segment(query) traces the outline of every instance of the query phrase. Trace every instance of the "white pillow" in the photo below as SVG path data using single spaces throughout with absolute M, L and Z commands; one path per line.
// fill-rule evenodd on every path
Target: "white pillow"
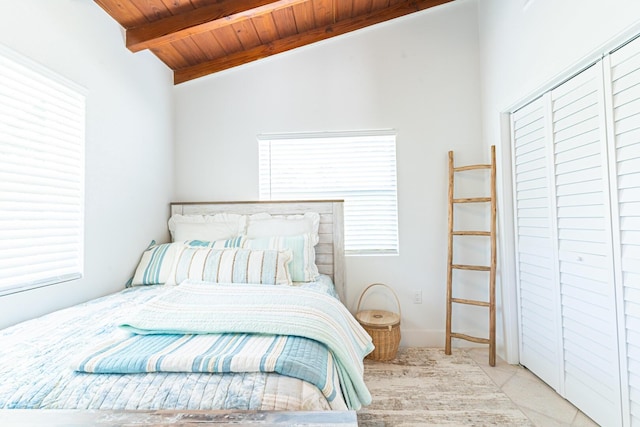
M 172 241 L 182 241 L 193 240 L 212 241 L 229 239 L 243 234 L 246 226 L 246 216 L 244 215 L 222 213 L 214 215 L 183 215 L 177 214 L 172 216 L 169 220 L 168 224 L 172 237 Z
M 267 213 L 262 213 L 250 215 L 247 222 L 246 235 L 250 238 L 254 238 L 280 236 L 293 236 L 307 234 L 311 234 L 314 246 L 318 241 L 319 214 L 315 212 L 309 212 L 302 215 L 278 216 L 273 216 Z

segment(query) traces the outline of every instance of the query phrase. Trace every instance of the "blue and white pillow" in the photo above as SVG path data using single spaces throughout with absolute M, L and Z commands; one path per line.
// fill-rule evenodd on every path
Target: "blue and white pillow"
M 318 279 L 319 272 L 315 260 L 315 246 L 317 239 L 311 232 L 299 235 L 291 236 L 279 236 L 255 238 L 245 238 L 241 244 L 242 248 L 268 250 L 290 250 L 292 254 L 292 259 L 289 268 L 293 282 L 309 282 Z
M 222 249 L 236 247 L 241 247 L 243 243 L 243 237 L 238 237 L 227 240 L 207 241 L 196 240 L 152 245 L 144 251 L 131 282 L 131 286 L 144 285 L 148 285 L 165 284 L 173 268 L 176 261 L 177 257 L 185 247 L 198 247 Z
M 255 250 L 238 248 L 216 249 L 200 247 L 185 247 L 178 256 L 175 267 L 169 276 L 167 284 L 178 284 L 187 279 L 217 283 L 259 284 L 272 285 L 291 285 L 291 278 L 288 267 L 291 260 L 291 251 L 263 250 Z

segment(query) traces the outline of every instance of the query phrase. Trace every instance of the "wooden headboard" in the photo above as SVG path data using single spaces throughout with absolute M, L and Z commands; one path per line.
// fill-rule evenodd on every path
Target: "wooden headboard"
M 302 214 L 306 212 L 316 212 L 320 214 L 319 233 L 319 244 L 315 247 L 316 255 L 316 264 L 321 274 L 329 275 L 333 280 L 341 300 L 345 303 L 346 299 L 344 279 L 344 233 L 343 200 L 321 200 L 319 201 L 242 201 L 220 202 L 174 202 L 170 204 L 170 215 L 178 214 L 187 215 L 212 215 L 218 213 L 230 213 L 248 215 L 265 212 L 274 215 L 289 215 Z

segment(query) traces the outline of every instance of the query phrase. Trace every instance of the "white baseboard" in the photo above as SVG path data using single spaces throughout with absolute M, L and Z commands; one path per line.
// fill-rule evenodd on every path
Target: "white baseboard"
M 400 346 L 405 347 L 444 347 L 445 343 L 445 335 L 444 331 L 438 330 L 427 330 L 421 329 L 407 330 L 401 328 L 401 337 Z
M 401 328 L 401 338 L 400 347 L 420 347 L 445 348 L 445 331 L 441 330 L 426 330 L 420 329 L 406 330 Z M 487 344 L 480 344 L 462 340 L 454 339 L 452 345 L 455 348 L 466 348 L 485 347 Z M 483 335 L 480 331 L 478 336 Z

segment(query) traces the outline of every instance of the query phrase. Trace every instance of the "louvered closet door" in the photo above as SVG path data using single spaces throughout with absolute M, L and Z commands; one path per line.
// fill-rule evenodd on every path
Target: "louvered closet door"
M 629 410 L 632 425 L 640 425 L 640 38 L 611 54 L 611 85 L 613 110 L 611 127 L 615 144 L 611 154 L 617 191 L 612 193 L 620 239 L 618 247 L 620 251 L 619 275 L 621 279 L 623 290 L 625 335 L 628 377 Z
M 601 425 L 617 426 L 622 424 L 615 297 L 608 186 L 602 64 L 598 63 L 574 77 L 551 92 L 552 103 L 553 139 L 557 225 L 558 267 L 561 301 L 564 385 L 564 396 Z
M 511 115 L 513 150 L 514 155 L 515 209 L 517 249 L 520 351 L 520 363 L 525 366 L 554 388 L 558 390 L 561 369 L 560 360 L 559 290 L 555 281 L 554 256 L 554 236 L 550 193 L 551 181 L 549 147 L 546 142 L 546 137 L 549 131 L 546 119 L 547 96 L 534 101 Z

